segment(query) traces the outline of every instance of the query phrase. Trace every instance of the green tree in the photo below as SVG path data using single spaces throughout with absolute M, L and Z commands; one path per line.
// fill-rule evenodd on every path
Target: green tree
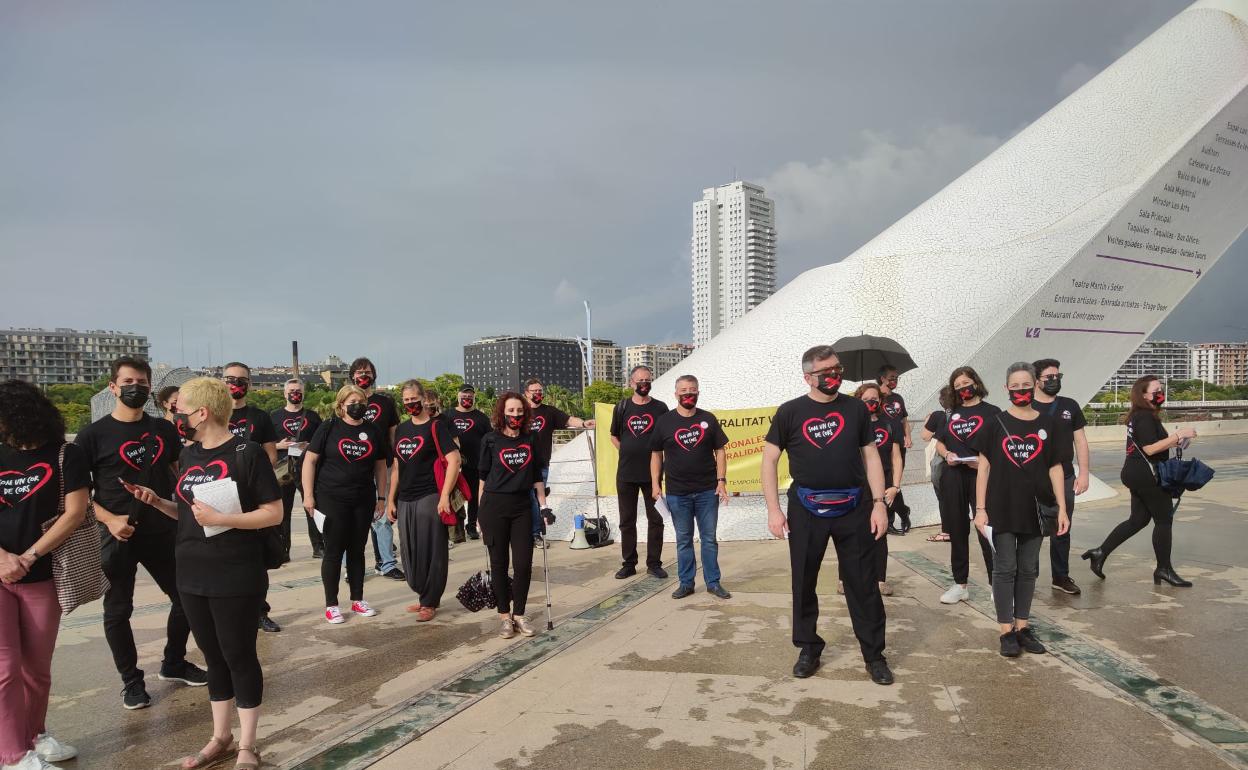
M 581 416 L 588 418 L 592 417 L 593 404 L 598 403 L 603 403 L 614 405 L 631 394 L 631 390 L 600 380 L 595 380 L 585 389 L 582 395 L 583 406 L 589 413 Z
M 90 423 L 91 413 L 89 405 L 74 403 L 56 403 L 56 407 L 60 411 L 65 423 L 67 433 L 76 433 Z

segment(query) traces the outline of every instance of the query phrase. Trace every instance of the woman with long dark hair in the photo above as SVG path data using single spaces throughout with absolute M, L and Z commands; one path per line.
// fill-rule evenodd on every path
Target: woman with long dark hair
M 81 448 L 65 442 L 65 426 L 60 412 L 35 385 L 12 379 L 0 385 L 0 529 L 0 764 L 6 770 L 39 770 L 53 767 L 50 762 L 72 759 L 78 752 L 47 734 L 45 725 L 51 681 L 51 665 L 61 618 L 50 554 L 82 524 L 88 504 L 89 464 Z M 64 513 L 44 532 L 44 525 L 58 514 L 61 490 L 65 496 Z
M 518 630 L 523 636 L 533 636 L 536 631 L 525 615 L 532 570 L 531 491 L 536 495 L 541 506 L 545 507 L 545 486 L 539 473 L 537 450 L 534 435 L 528 432 L 532 413 L 528 403 L 517 392 L 509 391 L 498 397 L 492 416 L 493 431 L 483 438 L 479 464 L 480 478 L 478 493 L 480 498 L 478 517 L 483 539 L 490 555 L 492 584 L 501 623 L 500 636 L 505 639 L 513 638 Z M 508 550 L 515 573 L 508 587 Z
M 1162 424 L 1161 412 L 1166 396 L 1162 383 L 1154 376 L 1148 375 L 1137 379 L 1130 393 L 1131 407 L 1127 417 L 1127 433 L 1124 462 L 1119 478 L 1130 492 L 1130 516 L 1110 533 L 1099 547 L 1083 553 L 1082 558 L 1089 561 L 1091 570 L 1101 579 L 1105 578 L 1104 565 L 1110 553 L 1152 521 L 1154 525 L 1152 540 L 1156 561 L 1153 579 L 1155 585 L 1165 582 L 1175 587 L 1190 587 L 1192 583 L 1180 577 L 1173 568 L 1171 557 L 1172 543 L 1173 499 L 1157 482 L 1156 464 L 1169 459 L 1171 448 L 1183 447 L 1198 435 L 1194 428 L 1180 428 L 1170 435 Z

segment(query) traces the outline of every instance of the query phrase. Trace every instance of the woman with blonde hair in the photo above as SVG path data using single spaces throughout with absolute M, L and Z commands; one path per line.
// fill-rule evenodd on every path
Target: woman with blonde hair
M 263 676 L 256 650 L 257 624 L 268 586 L 262 529 L 282 523 L 281 493 L 271 464 L 262 446 L 232 434 L 227 425 L 234 407 L 227 385 L 217 379 L 202 377 L 188 382 L 181 387 L 174 419 L 180 434 L 190 442 L 179 457 L 181 474 L 176 483 L 173 501 L 160 498 L 149 488 L 122 482 L 136 498 L 178 521 L 175 550 L 178 592 L 194 638 L 205 658 L 213 722 L 213 737 L 196 756 L 184 758 L 181 767 L 189 769 L 214 764 L 227 754 L 233 745 L 231 703 L 236 707 L 241 728 L 236 769 L 255 770 L 262 764 L 255 742 L 263 691 Z M 198 485 L 227 478 L 235 481 L 242 513 L 224 514 L 196 498 Z
M 364 551 L 372 523 L 384 513 L 385 497 L 378 493 L 385 488 L 387 461 L 391 454 L 388 430 L 366 419 L 368 396 L 357 385 L 349 384 L 340 388 L 335 401 L 334 416 L 322 423 L 313 436 L 306 451 L 302 470 L 303 502 L 308 515 L 322 514 L 324 546 L 321 573 L 326 601 L 325 618 L 331 624 L 342 624 L 345 619 L 338 606 L 338 593 L 342 561 L 345 554 L 352 613 L 369 618 L 377 613 L 363 599 Z

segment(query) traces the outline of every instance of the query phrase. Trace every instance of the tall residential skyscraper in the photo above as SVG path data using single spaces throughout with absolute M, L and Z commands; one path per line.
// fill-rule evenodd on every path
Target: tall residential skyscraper
M 764 188 L 737 180 L 729 184 L 703 190 L 703 199 L 693 204 L 692 271 L 693 343 L 698 347 L 732 324 L 775 292 L 775 238 L 774 203 L 764 195 Z

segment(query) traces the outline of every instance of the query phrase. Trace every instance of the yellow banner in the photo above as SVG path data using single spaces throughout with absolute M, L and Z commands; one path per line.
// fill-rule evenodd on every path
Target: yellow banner
M 719 410 L 713 412 L 719 420 L 729 441 L 725 449 L 727 453 L 727 487 L 729 492 L 761 492 L 760 471 L 764 441 L 777 407 L 755 408 L 757 409 Z M 611 440 L 610 427 L 615 404 L 596 403 L 595 408 L 596 427 L 595 432 L 596 464 L 599 495 L 612 496 L 616 494 L 616 471 L 618 463 L 618 451 Z M 778 472 L 780 490 L 786 489 L 790 483 L 787 452 L 781 456 Z

